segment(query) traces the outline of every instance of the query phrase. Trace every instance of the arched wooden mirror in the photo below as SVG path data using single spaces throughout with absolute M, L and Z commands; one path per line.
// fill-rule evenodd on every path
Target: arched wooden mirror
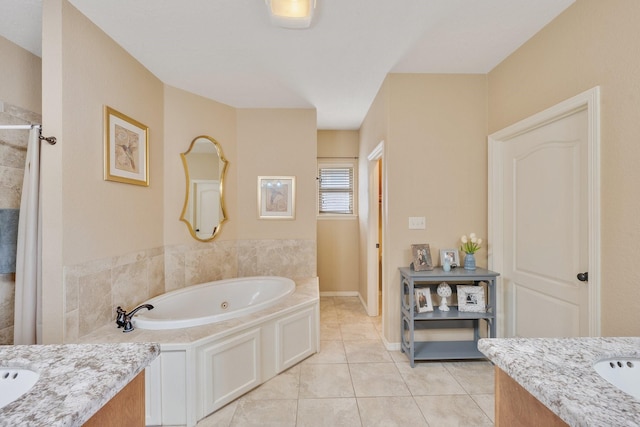
M 210 241 L 219 233 L 222 223 L 227 220 L 224 202 L 224 177 L 228 163 L 223 154 L 221 146 L 216 140 L 208 136 L 198 136 L 192 141 L 188 150 L 181 155 L 186 177 L 186 193 L 184 206 L 180 220 L 186 223 L 192 236 L 199 241 Z

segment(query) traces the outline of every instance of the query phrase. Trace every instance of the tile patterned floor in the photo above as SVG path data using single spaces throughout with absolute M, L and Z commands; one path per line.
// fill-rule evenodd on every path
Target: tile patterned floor
M 321 351 L 199 422 L 198 427 L 235 427 L 258 426 L 290 427 L 413 426 L 441 427 L 450 426 L 492 426 L 494 417 L 494 384 L 493 369 L 489 362 L 479 361 L 457 362 L 420 362 L 412 369 L 405 355 L 398 351 L 387 352 L 380 337 L 381 319 L 368 317 L 357 297 L 321 297 Z

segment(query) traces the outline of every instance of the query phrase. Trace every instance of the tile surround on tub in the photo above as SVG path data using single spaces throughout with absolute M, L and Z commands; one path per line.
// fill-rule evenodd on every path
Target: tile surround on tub
M 287 240 L 248 240 L 238 241 L 238 273 L 239 277 L 262 275 L 279 275 L 292 278 L 299 277 L 317 277 L 317 263 L 316 258 L 317 244 L 315 240 L 303 240 L 289 239 Z
M 214 243 L 209 247 L 204 249 L 192 250 L 185 253 L 184 264 L 184 280 L 185 286 L 189 286 L 207 282 L 214 280 L 219 280 L 236 277 L 237 270 L 236 249 L 234 242 L 226 241 Z
M 15 290 L 15 274 L 12 273 L 8 274 L 0 274 L 0 345 L 5 345 L 13 343 L 14 308 Z
M 65 342 L 73 342 L 104 324 L 113 321 L 115 307 L 119 305 L 130 309 L 141 301 L 164 292 L 163 267 L 163 248 L 154 248 L 144 251 L 140 251 L 111 258 L 92 261 L 72 266 L 65 266 L 63 270 L 63 278 L 65 293 L 65 329 L 64 338 Z
M 149 299 L 165 292 L 205 282 L 230 278 L 260 275 L 278 275 L 293 278 L 317 276 L 315 240 L 289 240 L 253 240 L 200 242 L 156 248 L 71 266 L 64 266 L 65 306 L 65 342 L 74 342 L 108 323 L 113 321 L 115 308 L 119 305 L 128 310 Z
M 91 332 L 93 325 L 107 323 L 112 316 L 112 295 L 111 272 L 107 270 L 88 275 L 79 278 L 78 296 L 79 300 L 79 307 L 78 311 L 79 321 L 79 335 L 81 336 Z

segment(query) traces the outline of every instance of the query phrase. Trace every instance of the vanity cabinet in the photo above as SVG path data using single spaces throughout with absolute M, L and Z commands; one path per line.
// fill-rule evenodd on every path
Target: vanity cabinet
M 477 348 L 482 326 L 486 328 L 487 337 L 496 337 L 496 280 L 498 273 L 481 268 L 474 270 L 466 270 L 462 268 L 456 268 L 446 273 L 440 266 L 427 271 L 415 271 L 407 266 L 399 269 L 402 289 L 401 296 L 401 351 L 406 354 L 413 368 L 416 360 L 475 359 L 485 357 Z M 457 285 L 466 285 L 483 286 L 486 290 L 486 312 L 460 312 L 457 307 L 451 304 Z M 416 341 L 414 332 L 424 329 L 444 329 L 447 328 L 473 328 L 473 339 L 464 341 Z M 415 288 L 429 288 L 434 307 L 433 311 L 419 313 L 416 309 Z M 448 299 L 450 311 L 442 311 L 437 307 L 440 301 L 436 288 L 443 282 L 449 283 L 453 294 Z
M 95 427 L 116 425 L 137 426 L 141 427 L 145 426 L 145 371 L 141 371 L 137 376 L 109 401 L 84 424 L 83 427 Z
M 507 427 L 511 426 L 530 427 L 544 426 L 547 427 L 569 427 L 566 423 L 513 379 L 503 371 L 499 367 L 495 366 L 495 425 L 498 427 Z

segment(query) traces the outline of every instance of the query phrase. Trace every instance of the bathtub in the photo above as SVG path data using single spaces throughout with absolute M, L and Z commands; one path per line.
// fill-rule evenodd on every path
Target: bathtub
M 290 279 L 268 277 L 225 280 L 193 286 L 161 295 L 147 301 L 155 306 L 152 311 L 141 310 L 134 316 L 135 330 L 126 334 L 112 322 L 83 337 L 81 341 L 88 343 L 155 342 L 160 344 L 161 354 L 145 370 L 145 393 L 146 425 L 176 425 L 195 427 L 197 422 L 253 389 L 317 352 L 320 347 L 319 310 L 319 285 L 317 277 Z M 226 301 L 229 308 L 222 312 L 202 314 L 199 307 L 219 308 Z M 195 325 L 206 318 L 213 323 Z M 196 322 L 187 327 L 188 322 Z
M 295 291 L 295 282 L 288 278 L 272 276 L 258 276 L 230 279 L 205 283 L 169 292 L 151 299 L 144 303 L 154 305 L 154 310 L 146 310 L 138 312 L 132 319 L 135 328 L 155 330 L 177 329 L 209 324 L 250 314 L 271 307 Z

